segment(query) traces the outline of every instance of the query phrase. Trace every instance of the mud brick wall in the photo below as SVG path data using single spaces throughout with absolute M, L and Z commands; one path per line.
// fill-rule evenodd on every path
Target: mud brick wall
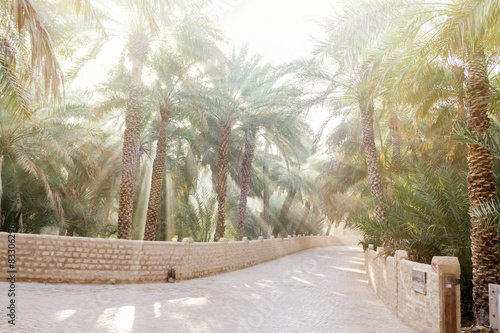
M 358 241 L 357 237 L 342 237 L 310 236 L 248 241 L 229 242 L 223 239 L 216 243 L 195 243 L 189 237 L 180 242 L 153 242 L 72 237 L 45 235 L 15 234 L 15 259 L 16 281 L 26 281 L 56 283 L 75 283 L 92 284 L 165 282 L 168 268 L 175 268 L 177 280 L 203 277 L 244 268 L 275 259 L 298 251 L 321 246 L 348 245 L 357 245 Z M 7 263 L 7 233 L 0 233 L 0 244 L 4 244 L 4 249 L 0 251 L 0 274 L 2 279 L 7 278 L 9 269 Z
M 367 275 L 369 283 L 378 296 L 400 319 L 417 332 L 444 332 L 444 312 L 443 287 L 442 279 L 444 275 L 453 275 L 458 278 L 460 277 L 460 267 L 457 257 L 434 257 L 432 261 L 434 268 L 430 265 L 409 261 L 407 251 L 396 251 L 395 256 L 383 256 L 383 248 L 379 247 L 375 253 L 372 246 L 365 251 L 365 262 Z M 413 271 L 426 272 L 425 294 L 416 292 L 413 285 Z M 456 284 L 455 288 L 457 324 L 457 331 L 460 332 L 460 285 Z
M 365 251 L 365 264 L 370 284 L 378 296 L 386 305 L 389 308 L 395 313 L 397 313 L 397 291 L 398 293 L 397 284 L 397 277 L 395 259 L 394 257 L 384 257 L 376 251 Z

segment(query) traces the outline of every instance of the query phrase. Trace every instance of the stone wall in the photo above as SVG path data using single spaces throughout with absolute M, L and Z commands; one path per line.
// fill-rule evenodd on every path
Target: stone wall
M 249 267 L 303 250 L 316 247 L 342 245 L 358 245 L 358 237 L 341 237 L 311 236 L 247 241 L 229 242 L 223 239 L 217 243 L 195 243 L 189 237 L 182 242 L 152 242 L 43 235 L 15 234 L 15 257 L 16 281 L 26 281 L 60 283 L 83 283 L 90 284 L 164 282 L 168 268 L 175 268 L 177 280 L 202 277 Z M 7 263 L 7 233 L 0 232 L 0 244 L 5 244 L 5 249 L 0 251 L 0 262 Z M 0 264 L 0 279 L 8 278 L 8 265 Z
M 443 275 L 452 275 L 459 279 L 460 275 L 460 267 L 457 257 L 434 257 L 430 265 L 409 261 L 406 251 L 396 251 L 395 256 L 383 256 L 383 248 L 378 248 L 377 252 L 373 251 L 372 247 L 365 251 L 365 262 L 368 279 L 371 286 L 382 301 L 405 323 L 418 332 L 445 332 L 445 322 L 443 293 L 446 286 L 443 282 Z M 416 292 L 413 285 L 413 276 L 415 272 L 426 272 L 425 294 Z M 454 288 L 456 303 L 456 330 L 450 330 L 460 332 L 460 284 L 455 284 Z

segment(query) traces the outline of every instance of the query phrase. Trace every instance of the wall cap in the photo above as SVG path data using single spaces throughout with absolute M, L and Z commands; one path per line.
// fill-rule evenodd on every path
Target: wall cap
M 438 268 L 437 269 L 437 273 L 442 274 L 448 274 L 453 275 L 460 276 L 460 266 L 459 261 L 457 257 L 439 256 L 434 256 L 431 261 L 434 272 L 434 267 Z
M 408 254 L 406 250 L 396 250 L 395 252 L 395 256 L 396 262 L 398 262 L 402 260 L 408 260 L 409 258 Z

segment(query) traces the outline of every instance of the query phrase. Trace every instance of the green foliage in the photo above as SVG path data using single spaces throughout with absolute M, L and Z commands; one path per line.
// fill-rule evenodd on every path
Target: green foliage
M 201 195 L 197 194 L 192 195 L 189 201 L 181 206 L 176 215 L 177 223 L 187 228 L 188 234 L 197 242 L 209 242 L 215 229 L 215 226 L 217 214 L 217 199 L 216 195 L 208 193 L 209 192 L 203 188 Z
M 472 286 L 472 269 L 470 243 L 470 223 L 468 197 L 465 170 L 455 170 L 451 168 L 433 168 L 428 165 L 418 165 L 411 168 L 407 174 L 394 181 L 392 185 L 392 196 L 386 199 L 385 206 L 388 212 L 388 223 L 381 223 L 370 217 L 366 211 L 350 215 L 348 221 L 349 225 L 362 231 L 364 235 L 363 244 L 366 248 L 369 243 L 378 246 L 385 245 L 384 249 L 389 253 L 400 249 L 408 251 L 411 260 L 430 263 L 433 256 L 457 256 L 461 266 L 461 284 L 463 299 L 465 303 L 470 301 Z

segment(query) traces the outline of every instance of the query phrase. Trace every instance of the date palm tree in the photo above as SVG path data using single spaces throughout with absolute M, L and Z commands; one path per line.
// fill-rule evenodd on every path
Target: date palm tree
M 278 180 L 277 184 L 282 191 L 286 193 L 286 196 L 282 204 L 278 219 L 278 223 L 274 226 L 272 234 L 276 237 L 279 235 L 286 236 L 292 233 L 292 226 L 290 220 L 289 213 L 294 200 L 297 196 L 301 197 L 307 197 L 306 203 L 306 212 L 310 210 L 311 199 L 314 195 L 315 189 L 314 181 L 315 175 L 311 169 L 302 169 L 299 165 L 294 163 L 288 171 L 289 172 L 284 172 Z M 305 219 L 303 224 L 299 227 L 301 228 L 305 225 Z
M 473 269 L 473 294 L 476 318 L 478 325 L 487 325 L 489 321 L 489 303 L 488 284 L 500 282 L 498 267 L 500 261 L 500 251 L 498 245 L 498 232 L 496 224 L 474 214 L 473 211 L 485 205 L 490 205 L 497 200 L 496 185 L 496 180 L 493 170 L 493 156 L 489 150 L 474 144 L 468 144 L 468 159 L 469 172 L 467 178 L 471 217 L 471 242 Z M 445 38 L 453 38 L 455 44 L 458 40 L 452 37 L 469 37 L 463 44 L 454 46 L 456 52 L 461 52 L 463 46 L 466 51 L 466 55 L 468 74 L 466 84 L 468 92 L 466 103 L 469 113 L 467 124 L 469 129 L 473 134 L 484 137 L 487 133 L 490 123 L 487 100 L 491 97 L 489 80 L 486 72 L 485 41 L 484 34 L 494 26 L 499 27 L 498 17 L 489 16 L 498 13 L 499 1 L 488 1 L 484 3 L 477 1 L 465 1 L 464 5 L 470 6 L 464 10 L 464 6 L 456 7 L 454 11 L 457 15 L 449 20 L 443 31 Z M 480 17 L 481 26 L 467 25 L 467 32 L 457 32 L 451 26 L 457 23 L 467 22 L 471 19 L 477 19 L 477 9 L 486 10 L 497 9 L 486 17 Z
M 344 112 L 358 112 L 361 119 L 364 157 L 368 172 L 369 179 L 368 181 L 371 193 L 374 199 L 375 217 L 381 222 L 385 221 L 387 217 L 385 210 L 382 204 L 381 204 L 384 194 L 381 178 L 379 157 L 375 143 L 374 124 L 374 116 L 375 108 L 374 104 L 375 94 L 374 74 L 375 70 L 369 63 L 358 63 L 346 68 L 343 67 L 336 73 L 332 75 L 326 72 L 320 75 L 323 78 L 329 78 L 329 91 L 324 94 L 326 104 L 332 103 L 333 108 L 339 113 Z
M 243 118 L 245 114 L 251 114 L 253 110 L 260 109 L 259 99 L 262 89 L 269 89 L 269 84 L 266 75 L 269 67 L 261 64 L 261 57 L 249 57 L 247 48 L 243 47 L 240 51 L 233 51 L 228 62 L 214 68 L 211 74 L 214 78 L 211 87 L 205 87 L 200 100 L 200 105 L 203 109 L 205 124 L 202 129 L 204 133 L 208 128 L 212 128 L 218 133 L 217 146 L 217 161 L 214 167 L 217 171 L 216 178 L 216 187 L 218 203 L 218 215 L 214 238 L 215 242 L 223 237 L 225 230 L 226 208 L 225 202 L 227 193 L 228 177 L 229 150 L 233 128 L 237 122 Z
M 379 73 L 380 60 L 373 56 L 374 52 L 384 44 L 384 36 L 388 29 L 395 11 L 387 10 L 396 8 L 400 11 L 403 6 L 402 2 L 390 1 L 381 2 L 375 1 L 364 0 L 355 2 L 344 1 L 342 5 L 343 10 L 325 20 L 324 24 L 326 38 L 319 42 L 316 52 L 316 59 L 310 61 L 307 71 L 302 77 L 311 78 L 322 81 L 327 88 L 319 96 L 319 100 L 326 105 L 330 105 L 336 114 L 357 113 L 361 120 L 364 157 L 368 173 L 368 181 L 371 194 L 374 200 L 374 214 L 379 223 L 386 223 L 387 215 L 382 203 L 384 196 L 379 157 L 375 143 L 374 122 L 376 100 L 380 95 L 380 90 L 385 78 L 381 77 Z
M 307 129 L 300 104 L 295 101 L 299 99 L 301 91 L 292 87 L 277 87 L 273 89 L 264 89 L 262 93 L 255 102 L 260 105 L 259 109 L 255 110 L 250 114 L 245 114 L 243 121 L 243 126 L 245 133 L 245 144 L 243 156 L 241 164 L 240 197 L 237 230 L 239 234 L 242 234 L 244 229 L 246 220 L 247 200 L 253 166 L 254 153 L 259 132 L 267 143 L 273 144 L 278 150 L 283 159 L 288 162 L 292 155 L 298 156 L 304 149 L 302 139 L 307 137 Z M 278 80 L 278 77 L 269 80 L 269 85 L 274 86 Z
M 118 222 L 118 239 L 130 239 L 130 234 L 132 222 L 134 205 L 133 203 L 136 193 L 136 181 L 139 161 L 138 157 L 141 127 L 141 121 L 142 99 L 141 95 L 142 87 L 142 73 L 144 64 L 148 56 L 150 47 L 150 39 L 147 29 L 144 25 L 136 25 L 129 39 L 128 51 L 132 60 L 132 72 L 131 76 L 129 98 L 127 104 L 123 144 L 122 165 L 122 172 L 120 188 L 120 196 Z
M 156 53 L 152 61 L 154 70 L 158 77 L 156 91 L 159 102 L 160 119 L 156 154 L 153 165 L 151 185 L 145 229 L 144 240 L 155 241 L 156 228 L 164 175 L 166 153 L 167 127 L 171 110 L 177 111 L 184 98 L 188 95 L 187 90 L 195 84 L 191 81 L 202 79 L 202 74 L 191 76 L 197 65 L 203 66 L 204 62 L 214 59 L 222 59 L 223 56 L 216 43 L 224 39 L 207 18 L 194 13 L 188 13 L 186 17 L 176 25 L 172 24 L 171 45 L 165 43 Z
M 142 109 L 142 75 L 144 66 L 149 56 L 152 39 L 159 33 L 160 29 L 158 24 L 160 20 L 157 13 L 162 13 L 161 9 L 170 4 L 170 2 L 164 3 L 159 7 L 155 7 L 156 2 L 152 3 L 148 1 L 138 2 L 132 1 L 130 5 L 132 18 L 128 32 L 127 41 L 127 52 L 132 62 L 132 67 L 129 90 L 129 95 L 127 103 L 125 118 L 125 127 L 123 143 L 122 166 L 122 173 L 120 187 L 120 194 L 118 218 L 118 238 L 123 239 L 130 239 L 131 233 L 132 222 L 134 211 L 134 202 L 137 190 L 136 187 L 137 175 L 139 167 L 139 158 L 138 158 L 141 129 Z

